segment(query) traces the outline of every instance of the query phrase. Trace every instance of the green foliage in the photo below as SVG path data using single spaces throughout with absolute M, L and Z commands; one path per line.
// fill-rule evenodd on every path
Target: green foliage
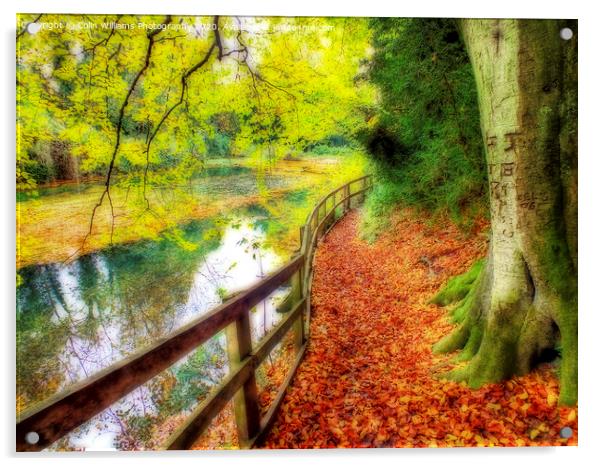
M 225 134 L 217 132 L 214 137 L 206 137 L 205 144 L 207 152 L 207 156 L 215 158 L 227 157 L 231 155 L 231 137 Z
M 201 170 L 205 158 L 239 155 L 281 156 L 322 140 L 332 134 L 348 137 L 364 122 L 354 109 L 373 100 L 372 86 L 354 80 L 368 47 L 369 32 L 366 19 L 320 18 L 219 18 L 219 30 L 224 56 L 218 58 L 217 47 L 211 49 L 213 17 L 175 17 L 123 15 L 85 16 L 85 21 L 94 23 L 96 27 L 89 30 L 42 29 L 36 34 L 23 34 L 17 41 L 17 114 L 18 137 L 17 180 L 20 189 L 59 179 L 73 179 L 80 175 L 106 175 L 117 140 L 117 132 L 120 121 L 120 140 L 115 162 L 116 175 L 128 174 L 130 183 L 148 182 L 151 187 L 182 185 Z M 160 23 L 168 21 L 179 27 L 158 32 L 151 51 L 148 31 L 143 28 L 113 29 L 102 26 L 116 21 L 121 24 Z M 69 23 L 84 19 L 77 16 L 44 15 L 43 22 Z M 186 90 L 181 78 L 196 65 L 207 50 L 212 50 L 205 65 L 189 75 Z M 63 143 L 62 164 L 58 164 L 50 146 Z M 24 25 L 35 19 L 35 15 L 19 15 L 19 22 Z M 150 49 L 149 66 L 144 67 L 146 56 Z M 247 52 L 237 53 L 243 43 Z
M 219 297 L 222 302 L 226 301 L 227 295 L 228 297 L 228 293 L 227 289 L 220 286 L 220 287 L 217 288 L 216 291 Z
M 308 144 L 304 149 L 304 152 L 316 155 L 345 155 L 354 152 L 358 150 L 358 145 L 356 141 L 340 134 L 334 134 L 328 136 L 317 142 Z
M 311 153 L 317 155 L 343 155 L 347 154 L 351 152 L 356 149 L 346 146 L 334 146 L 322 144 L 318 144 L 312 148 Z
M 132 416 L 127 419 L 128 430 L 130 437 L 135 438 L 139 442 L 143 444 L 150 441 L 152 437 L 154 424 L 157 420 L 152 417 L 140 416 Z
M 168 395 L 166 402 L 161 405 L 164 414 L 176 414 L 191 408 L 200 400 L 204 398 L 217 383 L 222 374 L 222 369 L 226 363 L 225 353 L 219 342 L 219 337 L 214 337 L 207 343 L 194 352 L 183 364 L 174 369 L 175 385 Z
M 22 160 L 21 166 L 23 171 L 22 174 L 25 178 L 20 184 L 28 184 L 27 180 L 31 180 L 32 186 L 42 183 L 46 183 L 52 181 L 55 177 L 51 166 L 45 164 L 38 160 L 26 159 L 28 160 Z
M 245 166 L 237 165 L 220 165 L 216 166 L 206 167 L 203 172 L 203 174 L 209 177 L 214 176 L 226 177 L 231 176 L 243 175 L 248 174 L 252 172 L 251 168 Z
M 238 114 L 235 112 L 219 112 L 212 115 L 209 119 L 209 123 L 213 130 L 212 134 L 208 133 L 204 137 L 206 151 L 206 155 L 211 158 L 221 158 L 233 156 L 235 149 L 235 140 L 240 131 L 240 123 Z
M 377 18 L 372 20 L 374 53 L 367 76 L 380 89 L 380 106 L 376 117 L 367 128 L 357 134 L 372 156 L 377 184 L 368 201 L 365 218 L 369 235 L 377 233 L 383 226 L 382 219 L 393 206 L 402 204 L 449 215 L 457 222 L 467 221 L 484 211 L 486 174 L 480 129 L 476 89 L 470 63 L 453 20 Z

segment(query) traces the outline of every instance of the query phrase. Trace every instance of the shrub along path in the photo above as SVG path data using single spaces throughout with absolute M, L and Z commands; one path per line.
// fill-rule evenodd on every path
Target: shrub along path
M 487 246 L 487 225 L 484 221 L 469 234 L 463 233 L 450 223 L 441 221 L 433 225 L 411 216 L 399 217 L 395 226 L 371 245 L 358 238 L 359 214 L 353 211 L 333 228 L 319 248 L 316 256 L 312 303 L 311 336 L 307 353 L 288 391 L 276 421 L 263 446 L 269 448 L 504 446 L 577 444 L 577 409 L 557 407 L 558 386 L 554 365 L 548 364 L 525 376 L 473 390 L 464 384 L 445 380 L 440 377 L 456 365 L 452 355 L 433 355 L 431 346 L 451 330 L 447 310 L 427 302 L 450 277 L 466 271 L 475 260 L 485 255 Z M 565 425 L 574 429 L 570 440 L 560 439 L 559 432 Z

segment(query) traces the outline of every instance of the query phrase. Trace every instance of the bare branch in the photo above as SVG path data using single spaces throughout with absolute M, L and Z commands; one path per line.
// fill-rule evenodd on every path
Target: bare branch
M 147 204 L 147 209 L 150 209 L 150 203 L 146 194 L 148 179 L 148 173 L 150 161 L 150 149 L 153 141 L 161 128 L 173 111 L 184 103 L 186 93 L 188 86 L 188 81 L 191 76 L 200 69 L 207 64 L 216 47 L 218 50 L 218 58 L 221 58 L 223 51 L 220 47 L 222 43 L 219 31 L 219 16 L 215 16 L 213 21 L 215 34 L 214 35 L 214 40 L 208 50 L 202 58 L 182 75 L 181 80 L 181 90 L 179 99 L 165 112 L 152 132 L 147 139 L 146 150 L 146 162 L 143 181 L 143 196 Z
M 86 242 L 92 234 L 95 217 L 97 211 L 102 205 L 106 196 L 109 200 L 112 215 L 111 232 L 111 243 L 112 245 L 115 218 L 113 204 L 110 195 L 111 181 L 114 169 L 116 159 L 121 143 L 121 133 L 126 109 L 129 104 L 131 96 L 141 78 L 150 65 L 151 56 L 155 42 L 155 36 L 161 32 L 163 28 L 158 28 L 147 33 L 148 43 L 144 63 L 134 78 L 129 87 L 126 95 L 120 108 L 119 113 L 116 130 L 116 139 L 108 168 L 104 185 L 105 187 L 99 199 L 92 212 L 89 225 L 89 229 L 82 242 L 81 247 L 70 256 L 72 257 L 85 247 Z M 171 21 L 171 16 L 166 16 L 163 24 L 169 24 Z
M 34 20 L 26 24 L 25 27 L 23 27 L 21 31 L 17 33 L 16 38 L 17 42 L 21 36 L 27 31 L 27 27 L 31 24 L 36 23 L 42 18 L 43 14 L 39 14 Z
M 219 31 L 219 16 L 214 16 L 213 25 L 215 45 L 217 46 L 218 50 L 218 58 L 221 62 L 221 60 L 223 56 L 223 47 L 220 34 Z
M 100 45 L 104 45 L 106 46 L 115 33 L 117 29 L 115 28 L 111 28 L 109 34 L 105 37 L 90 47 L 84 49 L 84 51 L 89 52 L 90 52 L 94 55 L 96 48 L 100 46 Z M 116 23 L 121 17 L 121 15 L 117 15 L 115 21 Z

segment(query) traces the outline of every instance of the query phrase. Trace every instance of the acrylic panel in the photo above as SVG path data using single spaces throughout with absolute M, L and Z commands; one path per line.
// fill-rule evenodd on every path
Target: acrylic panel
M 67 451 L 191 449 L 556 446 L 577 445 L 577 20 L 318 17 L 276 17 L 25 14 L 17 15 L 17 102 L 16 451 Z

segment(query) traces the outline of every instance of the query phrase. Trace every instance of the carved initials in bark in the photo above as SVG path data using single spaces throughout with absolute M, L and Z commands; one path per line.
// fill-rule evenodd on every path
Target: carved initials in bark
M 435 352 L 463 349 L 462 358 L 471 360 L 467 368 L 453 372 L 455 378 L 467 380 L 472 387 L 529 371 L 549 349 L 560 343 L 562 350 L 560 403 L 575 404 L 577 397 L 577 288 L 576 265 L 576 124 L 571 120 L 576 111 L 576 40 L 567 42 L 558 39 L 558 31 L 567 23 L 562 21 L 494 20 L 463 20 L 461 25 L 473 66 L 479 92 L 480 113 L 489 171 L 492 234 L 486 267 L 456 313 L 465 317 L 458 328 L 434 347 Z M 494 49 L 487 40 L 487 36 L 495 39 Z M 559 83 L 554 88 L 548 82 Z

